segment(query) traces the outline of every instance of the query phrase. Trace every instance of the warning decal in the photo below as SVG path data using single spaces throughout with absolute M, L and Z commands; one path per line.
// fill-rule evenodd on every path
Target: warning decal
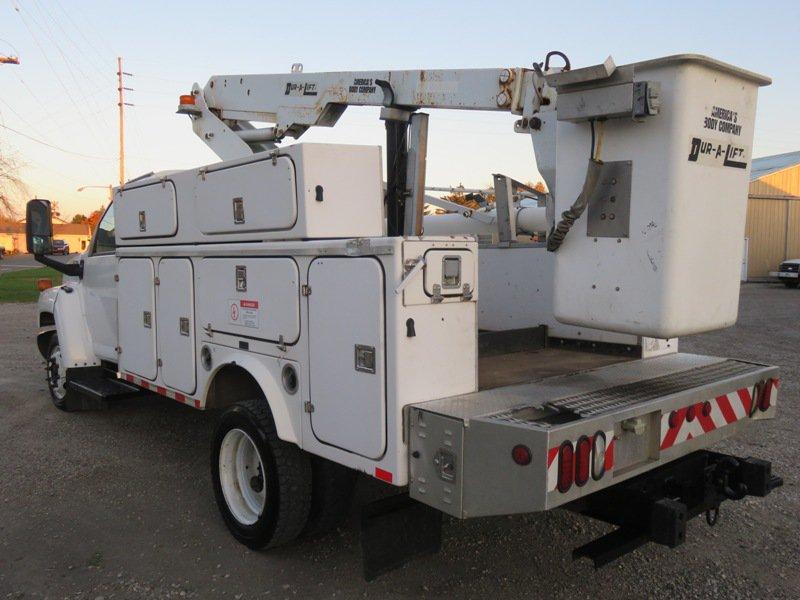
M 743 144 L 735 143 L 708 138 L 692 137 L 689 146 L 688 161 L 710 166 L 746 169 L 749 157 L 749 147 Z
M 228 299 L 228 321 L 230 324 L 242 326 L 250 328 L 259 328 L 259 302 L 256 300 L 250 300 Z

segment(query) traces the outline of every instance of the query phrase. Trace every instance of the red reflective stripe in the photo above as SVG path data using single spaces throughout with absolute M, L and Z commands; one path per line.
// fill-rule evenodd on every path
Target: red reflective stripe
M 555 447 L 548 450 L 547 466 L 550 467 L 558 454 L 559 447 Z
M 702 409 L 699 413 L 697 418 L 700 424 L 703 429 L 704 433 L 714 430 L 716 426 L 710 414 L 707 416 L 703 416 Z
M 201 405 L 201 404 L 200 400 L 196 399 L 194 401 L 194 407 L 199 409 Z
M 150 389 L 150 385 L 149 382 L 143 380 L 139 380 L 138 385 L 146 389 Z
M 723 416 L 728 424 L 735 422 L 737 418 L 731 406 L 727 396 L 719 396 L 716 400 L 723 415 Z
M 375 469 L 375 477 L 381 480 L 386 482 L 391 483 L 393 479 L 393 475 L 389 472 L 377 467 Z
M 162 395 L 166 396 L 167 394 L 167 390 L 166 388 L 161 386 L 157 386 L 156 388 L 156 392 L 160 395 Z
M 616 439 L 612 439 L 606 450 L 604 465 L 605 472 L 613 469 L 614 461 L 614 453 L 615 443 Z
M 135 378 L 131 375 L 129 374 L 125 374 L 125 379 L 130 382 L 133 382 Z
M 745 411 L 745 414 L 749 415 L 752 405 L 752 399 L 751 394 L 749 389 L 745 388 L 737 391 L 740 400 Z
M 177 392 L 173 395 L 175 396 L 175 400 L 181 402 L 186 402 L 186 396 L 178 392 Z

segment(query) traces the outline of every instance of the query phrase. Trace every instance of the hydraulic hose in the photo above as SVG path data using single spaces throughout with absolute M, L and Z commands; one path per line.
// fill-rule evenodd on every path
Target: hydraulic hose
M 585 180 L 581 191 L 577 198 L 570 208 L 562 213 L 560 222 L 552 228 L 547 239 L 547 250 L 554 253 L 561 245 L 564 239 L 576 220 L 582 215 L 588 204 L 589 199 L 597 186 L 599 179 L 603 162 L 591 157 L 588 164 Z

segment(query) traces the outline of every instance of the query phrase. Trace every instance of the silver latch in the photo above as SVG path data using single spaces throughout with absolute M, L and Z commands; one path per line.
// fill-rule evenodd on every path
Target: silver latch
M 468 301 L 472 300 L 473 296 L 473 292 L 469 283 L 464 283 L 462 289 L 462 301 Z
M 301 287 L 301 295 L 306 297 L 311 295 L 312 291 L 312 289 L 310 285 L 304 284 Z
M 154 276 L 154 284 L 155 286 L 159 286 L 160 284 L 160 279 L 157 275 L 155 278 Z
M 247 292 L 247 279 L 246 266 L 239 265 L 235 267 L 235 271 L 236 289 L 239 292 Z
M 458 256 L 447 256 L 442 258 L 442 287 L 447 288 L 458 288 L 461 284 L 461 258 Z
M 146 230 L 146 212 L 144 211 L 139 211 L 138 215 L 139 225 L 139 231 L 141 232 L 145 232 Z
M 374 374 L 376 371 L 376 352 L 374 346 L 355 344 L 355 370 L 361 372 L 370 373 Z
M 157 361 L 157 365 L 158 367 L 162 367 L 163 365 L 162 359 L 160 358 L 158 358 Z
M 190 323 L 189 318 L 185 317 L 179 317 L 179 331 L 181 335 L 186 336 L 190 336 Z
M 152 316 L 150 311 L 143 311 L 143 326 L 146 328 L 152 328 Z
M 314 406 L 311 401 L 306 401 L 304 404 L 304 411 L 307 413 L 313 413 L 314 411 Z
M 233 216 L 234 224 L 241 224 L 245 223 L 245 217 L 243 201 L 243 197 L 237 197 L 232 199 L 233 209 Z
M 285 342 L 284 336 L 281 334 L 279 334 L 278 343 L 277 347 L 280 351 L 284 352 L 287 350 L 287 346 Z
M 212 337 L 213 337 L 213 330 L 212 326 L 209 322 L 207 325 L 203 327 L 203 329 L 207 336 Z

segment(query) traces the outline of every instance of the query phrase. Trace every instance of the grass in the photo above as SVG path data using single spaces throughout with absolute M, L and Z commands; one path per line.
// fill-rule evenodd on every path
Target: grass
M 61 281 L 61 274 L 53 269 L 46 267 L 13 270 L 0 273 L 0 303 L 17 302 L 33 302 L 37 300 L 40 293 L 36 286 L 36 280 L 40 278 L 48 278 L 52 279 L 53 285 L 60 285 Z

